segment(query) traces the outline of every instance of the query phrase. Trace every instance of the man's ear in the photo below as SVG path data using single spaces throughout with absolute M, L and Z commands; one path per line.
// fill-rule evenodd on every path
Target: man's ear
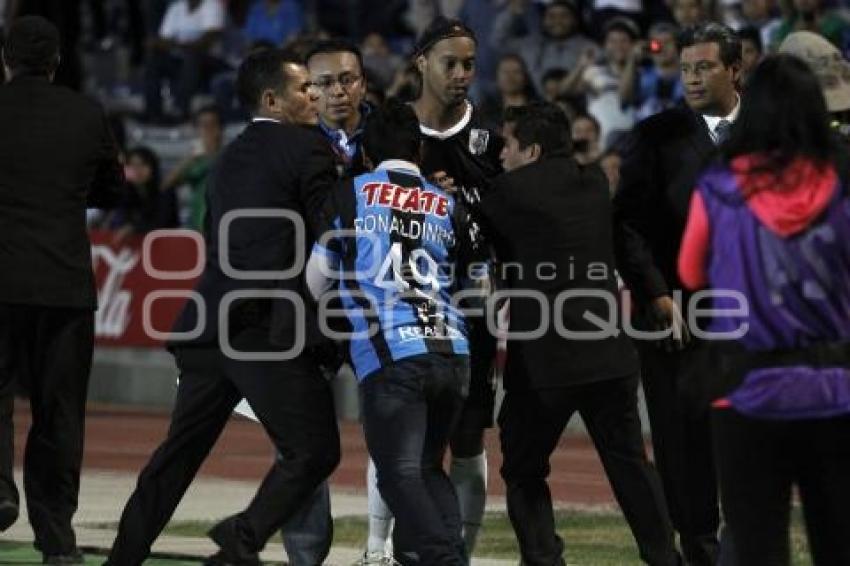
M 527 149 L 529 158 L 531 162 L 535 162 L 539 160 L 542 155 L 542 148 L 540 144 L 536 143 L 532 143 Z
M 361 78 L 359 84 L 359 89 L 361 97 L 361 101 L 366 95 L 368 91 L 367 84 L 367 78 L 365 70 L 361 70 Z
M 732 75 L 732 82 L 736 87 L 740 86 L 742 75 L 742 67 L 741 63 L 733 63 L 730 68 Z
M 277 115 L 282 112 L 282 108 L 278 101 L 277 95 L 273 89 L 266 89 L 261 93 L 260 106 L 261 108 L 272 114 Z
M 427 59 L 424 55 L 420 55 L 416 57 L 415 62 L 417 68 L 420 74 L 424 74 L 424 71 L 427 66 Z

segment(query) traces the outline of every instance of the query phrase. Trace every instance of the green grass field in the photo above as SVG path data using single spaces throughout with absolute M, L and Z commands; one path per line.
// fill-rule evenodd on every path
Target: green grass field
M 0 541 L 0 565 L 40 565 L 43 561 L 40 553 L 34 550 L 31 544 L 25 543 L 8 542 Z M 152 559 L 145 562 L 146 566 L 198 566 L 199 561 L 164 560 Z M 91 554 L 86 554 L 85 566 L 99 566 L 103 564 L 105 560 L 105 555 Z
M 638 556 L 638 552 L 630 531 L 621 514 L 609 512 L 589 512 L 561 511 L 555 514 L 558 532 L 565 542 L 565 556 L 567 563 L 582 566 L 637 566 L 642 564 Z M 519 553 L 514 533 L 506 515 L 502 513 L 488 513 L 478 539 L 475 556 L 519 560 Z M 341 518 L 335 522 L 335 541 L 342 545 L 360 547 L 365 545 L 367 524 L 365 518 Z M 806 547 L 806 541 L 802 530 L 799 514 L 795 514 L 792 536 L 792 553 L 794 566 L 807 566 L 811 564 Z
M 636 566 L 642 564 L 639 560 L 637 550 L 628 527 L 620 514 L 611 512 L 571 511 L 559 511 L 556 516 L 558 530 L 565 542 L 567 563 L 580 566 Z M 488 513 L 480 535 L 475 556 L 484 557 L 518 560 L 517 544 L 510 524 L 504 513 Z M 364 548 L 368 523 L 364 517 L 345 517 L 335 520 L 334 544 L 341 547 Z M 806 566 L 811 564 L 808 554 L 799 511 L 794 513 L 792 536 L 792 556 L 794 566 Z M 171 536 L 204 537 L 206 532 L 215 522 L 172 522 L 166 529 L 165 533 Z M 148 564 L 184 564 L 183 562 L 151 561 Z M 94 525 L 104 528 L 115 528 L 115 525 Z M 269 544 L 281 544 L 277 537 Z M 4 547 L 0 546 L 0 557 Z M 1 557 L 0 564 L 6 564 Z

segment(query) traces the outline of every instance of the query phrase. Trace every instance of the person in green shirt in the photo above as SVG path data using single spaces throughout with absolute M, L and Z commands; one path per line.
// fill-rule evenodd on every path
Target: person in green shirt
M 198 135 L 197 145 L 191 155 L 182 160 L 168 176 L 163 185 L 163 190 L 173 190 L 185 184 L 191 187 L 191 197 L 189 203 L 189 214 L 186 223 L 186 227 L 199 231 L 203 230 L 204 218 L 206 214 L 206 182 L 214 162 L 223 144 L 223 133 L 221 116 L 217 108 L 211 106 L 200 109 L 196 114 L 194 122 Z
M 775 31 L 771 39 L 772 46 L 775 50 L 790 33 L 797 31 L 808 31 L 816 33 L 824 37 L 846 54 L 850 46 L 850 24 L 839 15 L 823 9 L 820 0 L 792 0 L 792 10 Z

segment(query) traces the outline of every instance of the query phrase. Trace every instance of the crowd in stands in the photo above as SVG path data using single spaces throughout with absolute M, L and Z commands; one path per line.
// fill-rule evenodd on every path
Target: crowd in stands
M 128 233 L 175 225 L 201 229 L 204 179 L 219 148 L 246 120 L 234 94 L 235 68 L 250 50 L 272 45 L 303 47 L 320 38 L 342 37 L 355 42 L 362 50 L 367 76 L 367 103 L 377 104 L 390 97 L 414 99 L 419 79 L 409 60 L 414 38 L 438 14 L 461 19 L 477 34 L 477 78 L 471 93 L 489 127 L 499 127 L 504 109 L 541 99 L 557 103 L 572 120 L 577 159 L 583 164 L 599 162 L 615 188 L 621 139 L 639 121 L 683 101 L 675 37 L 681 28 L 710 20 L 726 23 L 739 32 L 744 44 L 743 82 L 763 55 L 774 51 L 791 31 L 811 30 L 825 37 L 847 57 L 850 52 L 850 8 L 840 0 L 100 0 L 0 0 L 0 27 L 18 15 L 38 13 L 56 22 L 63 35 L 63 52 L 57 82 L 96 95 L 113 113 L 119 130 L 127 129 L 125 151 L 128 177 L 137 189 L 124 211 L 99 219 L 99 225 Z

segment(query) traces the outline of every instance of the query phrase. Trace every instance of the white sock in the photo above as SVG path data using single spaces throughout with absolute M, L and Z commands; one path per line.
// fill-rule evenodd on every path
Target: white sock
M 472 557 L 478 532 L 481 526 L 485 507 L 487 486 L 487 468 L 486 451 L 476 456 L 469 458 L 452 458 L 450 469 L 450 477 L 455 487 L 458 497 L 463 527 L 463 536 L 469 557 Z
M 387 553 L 387 548 L 391 545 L 390 538 L 393 522 L 393 516 L 389 508 L 383 499 L 378 489 L 376 467 L 370 457 L 367 469 L 367 493 L 369 517 L 369 530 L 367 546 L 367 552 L 374 552 Z

